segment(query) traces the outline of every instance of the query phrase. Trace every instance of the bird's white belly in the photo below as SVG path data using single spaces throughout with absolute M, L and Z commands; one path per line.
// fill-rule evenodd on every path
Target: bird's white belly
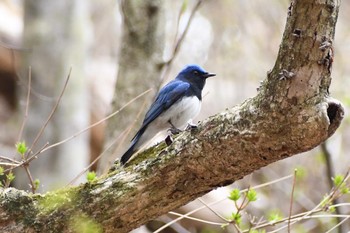
M 185 97 L 173 105 L 164 113 L 159 116 L 159 120 L 163 122 L 168 122 L 170 121 L 172 125 L 179 129 L 184 129 L 190 121 L 197 116 L 200 110 L 201 106 L 201 101 L 195 96 L 191 96 L 193 97 Z M 168 124 L 168 128 L 171 128 L 169 127 L 169 122 Z
M 191 123 L 192 119 L 196 117 L 200 110 L 201 106 L 201 102 L 198 98 L 194 96 L 195 97 L 185 97 L 180 101 L 174 104 L 168 109 L 163 113 L 158 116 L 154 121 L 149 124 L 146 130 L 142 136 L 139 140 L 135 148 L 135 149 L 139 149 L 143 144 L 150 140 L 161 131 L 171 128 L 171 124 L 177 128 L 182 130 L 186 127 L 188 123 Z M 170 125 L 169 120 L 171 123 Z

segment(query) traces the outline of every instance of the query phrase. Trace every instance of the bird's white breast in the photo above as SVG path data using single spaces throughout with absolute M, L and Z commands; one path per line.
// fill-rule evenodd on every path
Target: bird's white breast
M 187 125 L 187 123 L 191 122 L 193 118 L 195 118 L 198 114 L 200 110 L 201 106 L 201 102 L 196 96 L 193 96 L 189 97 L 184 97 L 180 100 L 174 104 L 163 114 L 160 117 L 167 121 L 170 120 L 173 125 L 177 128 L 180 129 L 184 129 Z
M 192 119 L 196 117 L 200 111 L 201 105 L 201 101 L 195 96 L 191 97 L 184 97 L 179 101 L 175 103 L 168 109 L 157 117 L 154 121 L 149 124 L 146 130 L 142 136 L 139 140 L 134 149 L 139 149 L 143 144 L 152 139 L 155 135 L 164 130 L 171 128 L 169 121 L 178 129 L 185 129 L 188 123 L 191 123 Z

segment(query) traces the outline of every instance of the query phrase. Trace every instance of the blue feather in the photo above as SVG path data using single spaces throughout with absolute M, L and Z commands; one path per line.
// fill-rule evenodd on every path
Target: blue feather
M 177 76 L 177 77 L 162 88 L 146 114 L 142 125 L 132 140 L 130 146 L 120 159 L 121 163 L 124 164 L 128 161 L 135 151 L 139 149 L 141 145 L 155 136 L 158 132 L 167 128 L 174 127 L 173 123 L 176 122 L 179 126 L 194 118 L 199 111 L 200 107 L 200 102 L 202 98 L 202 89 L 203 89 L 207 78 L 215 75 L 207 72 L 202 68 L 196 65 L 189 65 L 182 70 Z

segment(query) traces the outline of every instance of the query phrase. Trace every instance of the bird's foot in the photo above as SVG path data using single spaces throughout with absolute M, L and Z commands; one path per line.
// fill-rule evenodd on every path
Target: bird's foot
M 198 129 L 198 126 L 197 125 L 188 123 L 187 127 L 186 128 L 187 131 L 190 131 Z
M 178 134 L 182 132 L 183 131 L 177 128 L 173 127 L 168 130 L 170 133 L 170 134 L 174 135 Z
M 176 135 L 180 133 L 181 132 L 183 131 L 179 129 L 173 126 L 173 128 L 172 126 L 169 130 L 168 128 L 168 135 L 165 139 L 165 143 L 166 143 L 168 147 L 171 143 L 172 145 L 173 140 L 172 135 Z
M 173 141 L 173 137 L 172 139 L 171 135 L 169 135 L 165 138 L 165 142 L 167 146 L 171 145 Z

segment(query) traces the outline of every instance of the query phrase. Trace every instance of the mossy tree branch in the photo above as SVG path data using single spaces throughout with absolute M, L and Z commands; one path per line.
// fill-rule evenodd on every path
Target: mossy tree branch
M 340 124 L 344 113 L 343 105 L 328 96 L 333 58 L 332 44 L 339 7 L 339 0 L 297 0 L 291 5 L 281 46 L 275 66 L 268 74 L 256 97 L 247 100 L 240 105 L 211 117 L 200 124 L 196 132 L 186 132 L 177 137 L 173 144 L 167 148 L 161 144 L 142 153 L 137 161 L 132 162 L 124 168 L 116 166 L 114 171 L 94 182 L 44 195 L 32 195 L 13 189 L 3 190 L 0 199 L 0 232 L 72 232 L 79 223 L 78 219 L 84 219 L 94 227 L 102 229 L 106 232 L 127 232 L 167 212 L 183 205 L 218 187 L 229 184 L 262 167 L 277 161 L 311 149 L 323 142 L 333 134 Z

